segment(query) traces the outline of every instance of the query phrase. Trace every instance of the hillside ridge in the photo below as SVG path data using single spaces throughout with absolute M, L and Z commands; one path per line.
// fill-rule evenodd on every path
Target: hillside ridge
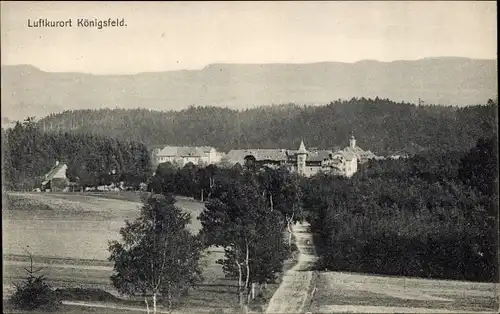
M 483 103 L 498 96 L 497 61 L 462 58 L 429 58 L 425 59 L 385 62 L 364 60 L 353 63 L 327 62 L 300 64 L 233 64 L 215 63 L 198 70 L 182 70 L 121 75 L 112 75 L 71 72 L 46 72 L 30 65 L 2 66 L 1 88 L 2 114 L 12 120 L 25 118 L 24 111 L 39 117 L 66 110 L 110 108 L 142 108 L 160 110 L 181 110 L 193 105 L 217 106 L 238 109 L 274 104 L 325 104 L 337 99 L 350 99 L 354 97 L 382 98 L 415 103 L 420 99 L 430 104 L 466 106 Z

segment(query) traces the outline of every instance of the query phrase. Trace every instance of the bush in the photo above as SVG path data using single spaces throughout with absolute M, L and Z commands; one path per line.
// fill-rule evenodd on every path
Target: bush
M 20 285 L 16 286 L 16 292 L 11 296 L 10 302 L 14 307 L 23 310 L 33 310 L 40 309 L 50 311 L 56 310 L 60 302 L 56 294 L 46 281 L 43 275 L 38 277 L 31 275 Z

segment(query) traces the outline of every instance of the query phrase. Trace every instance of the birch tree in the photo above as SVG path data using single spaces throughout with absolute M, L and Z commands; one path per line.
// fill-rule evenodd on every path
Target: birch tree
M 292 224 L 303 219 L 302 202 L 302 193 L 299 181 L 299 177 L 295 174 L 290 173 L 287 169 L 283 168 L 273 169 L 266 166 L 259 174 L 259 178 L 260 184 L 271 212 L 275 210 L 282 214 L 288 233 L 288 246 L 291 247 L 292 235 L 291 228 Z
M 175 206 L 175 199 L 171 196 L 155 194 L 145 200 L 139 217 L 133 222 L 126 221 L 126 226 L 120 230 L 122 242 L 114 241 L 110 242 L 109 249 L 111 253 L 109 260 L 114 262 L 114 273 L 111 277 L 112 285 L 121 293 L 127 295 L 142 295 L 149 314 L 151 306 L 153 313 L 156 313 L 158 302 L 166 303 L 170 309 L 179 297 L 201 280 L 200 256 L 202 246 L 197 237 L 190 234 L 186 227 L 190 220 L 190 215 Z
M 270 212 L 254 175 L 246 171 L 240 179 L 227 178 L 219 180 L 210 200 L 206 204 L 206 208 L 200 216 L 203 228 L 203 233 L 208 244 L 225 247 L 225 258 L 217 262 L 223 265 L 223 269 L 227 276 L 238 278 L 238 292 L 239 304 L 243 307 L 250 302 L 253 283 L 263 283 L 281 269 L 275 265 L 282 264 L 285 249 L 281 246 L 274 245 L 276 240 L 281 241 L 283 237 L 282 233 L 283 227 L 279 212 Z
M 257 238 L 258 231 L 259 217 L 265 216 L 265 203 L 259 191 L 257 183 L 252 178 L 248 177 L 240 180 L 236 180 L 229 178 L 218 184 L 211 198 L 206 203 L 206 209 L 201 213 L 200 218 L 203 228 L 203 232 L 209 245 L 221 246 L 225 248 L 225 260 L 219 262 L 223 264 L 226 274 L 238 273 L 238 288 L 239 304 L 244 307 L 245 301 L 244 292 L 248 290 L 250 277 L 250 260 L 253 258 L 251 250 L 252 246 Z

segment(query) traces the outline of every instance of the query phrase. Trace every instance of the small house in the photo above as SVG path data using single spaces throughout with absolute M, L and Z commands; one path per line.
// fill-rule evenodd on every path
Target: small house
M 67 189 L 70 183 L 67 177 L 66 173 L 67 169 L 67 165 L 58 161 L 57 160 L 55 164 L 49 172 L 45 175 L 44 180 L 41 184 L 41 190 L 49 192 L 63 191 Z

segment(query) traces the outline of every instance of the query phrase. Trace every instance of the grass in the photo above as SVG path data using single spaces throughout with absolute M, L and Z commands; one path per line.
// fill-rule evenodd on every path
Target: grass
M 60 197 L 64 197 L 66 196 L 72 198 L 76 196 L 74 195 L 87 197 L 87 196 L 118 200 L 125 201 L 135 202 L 140 203 L 143 196 L 149 195 L 149 192 L 129 191 L 122 191 L 118 192 L 83 192 L 61 193 L 52 193 Z
M 310 311 L 315 313 L 326 312 L 331 312 L 331 306 L 338 305 L 372 306 L 383 307 L 395 307 L 441 309 L 452 311 L 493 311 L 498 308 L 498 285 L 495 289 L 495 284 L 437 280 L 368 275 L 351 273 L 321 272 L 315 282 L 317 289 L 311 303 Z
M 67 258 L 62 258 L 42 256 L 34 256 L 34 263 L 38 263 L 60 265 L 68 265 L 91 266 L 107 266 L 111 267 L 112 263 L 108 261 L 100 260 L 85 259 Z M 8 261 L 23 262 L 28 262 L 28 259 L 26 255 L 4 254 L 3 259 Z
M 12 291 L 12 282 L 17 282 L 25 277 L 24 267 L 29 266 L 24 248 L 28 245 L 30 250 L 34 255 L 34 264 L 44 267 L 39 274 L 44 274 L 52 285 L 57 288 L 66 289 L 77 287 L 91 291 L 100 290 L 110 293 L 116 297 L 120 297 L 112 287 L 109 279 L 113 266 L 106 260 L 109 255 L 107 248 L 108 240 L 119 239 L 118 231 L 124 224 L 124 220 L 136 217 L 139 204 L 133 201 L 140 199 L 140 195 L 128 192 L 103 193 L 8 193 L 9 199 L 2 211 L 4 230 L 3 248 L 4 260 L 4 292 Z M 224 278 L 222 267 L 214 262 L 223 257 L 223 250 L 210 247 L 204 259 L 205 269 L 203 274 L 205 281 L 199 285 L 181 302 L 179 309 L 188 312 L 206 312 L 211 309 L 231 310 L 237 306 L 237 284 L 235 280 Z M 192 219 L 189 229 L 195 234 L 202 226 L 197 218 L 203 209 L 203 204 L 189 198 L 178 198 L 176 204 L 191 214 Z M 63 305 L 61 312 L 80 312 L 84 307 Z M 112 302 L 130 306 L 130 301 L 120 298 Z M 103 308 L 88 308 L 89 312 L 102 312 Z
M 25 311 L 17 310 L 12 307 L 4 302 L 3 309 L 3 313 L 24 314 L 28 313 L 31 314 L 42 314 L 65 313 L 77 313 L 81 314 L 92 313 L 99 313 L 103 314 L 108 313 L 124 313 L 124 311 L 120 309 L 104 309 L 100 308 L 86 307 L 66 305 L 63 304 L 58 307 L 57 311 L 54 312 L 50 311 L 28 311 L 30 312 Z M 134 311 L 126 311 L 127 314 L 138 313 L 144 314 L 144 312 Z
M 7 207 L 9 211 L 15 211 L 24 210 L 28 208 L 32 210 L 53 210 L 53 208 L 49 205 L 41 202 L 37 202 L 37 201 L 31 198 L 16 194 L 5 193 L 1 196 L 3 196 L 5 203 L 2 204 L 2 208 Z
M 203 274 L 205 280 L 189 293 L 189 296 L 182 301 L 178 308 L 191 312 L 189 309 L 195 309 L 198 311 L 202 309 L 229 309 L 237 305 L 237 281 L 225 278 L 220 265 L 216 264 L 215 260 L 221 258 L 223 253 L 219 250 L 213 248 L 204 259 L 204 263 L 207 265 Z M 51 267 L 45 268 L 39 273 L 45 275 L 51 284 L 55 287 L 66 289 L 77 287 L 83 288 L 88 291 L 92 291 L 96 289 L 102 290 L 108 292 L 115 297 L 120 297 L 112 287 L 109 280 L 110 270 L 97 270 L 65 268 L 60 265 L 55 264 Z M 73 294 L 71 298 L 65 298 L 65 300 L 90 300 L 98 302 L 110 302 L 120 305 L 132 305 L 143 306 L 142 301 L 136 302 L 116 298 L 101 300 L 95 298 L 95 296 L 89 296 L 81 295 L 77 297 Z M 4 272 L 8 277 L 8 281 L 20 281 L 26 274 L 23 268 L 27 265 L 16 265 L 12 266 L 7 263 L 4 267 Z M 41 258 L 35 257 L 35 262 L 48 260 L 45 258 Z

